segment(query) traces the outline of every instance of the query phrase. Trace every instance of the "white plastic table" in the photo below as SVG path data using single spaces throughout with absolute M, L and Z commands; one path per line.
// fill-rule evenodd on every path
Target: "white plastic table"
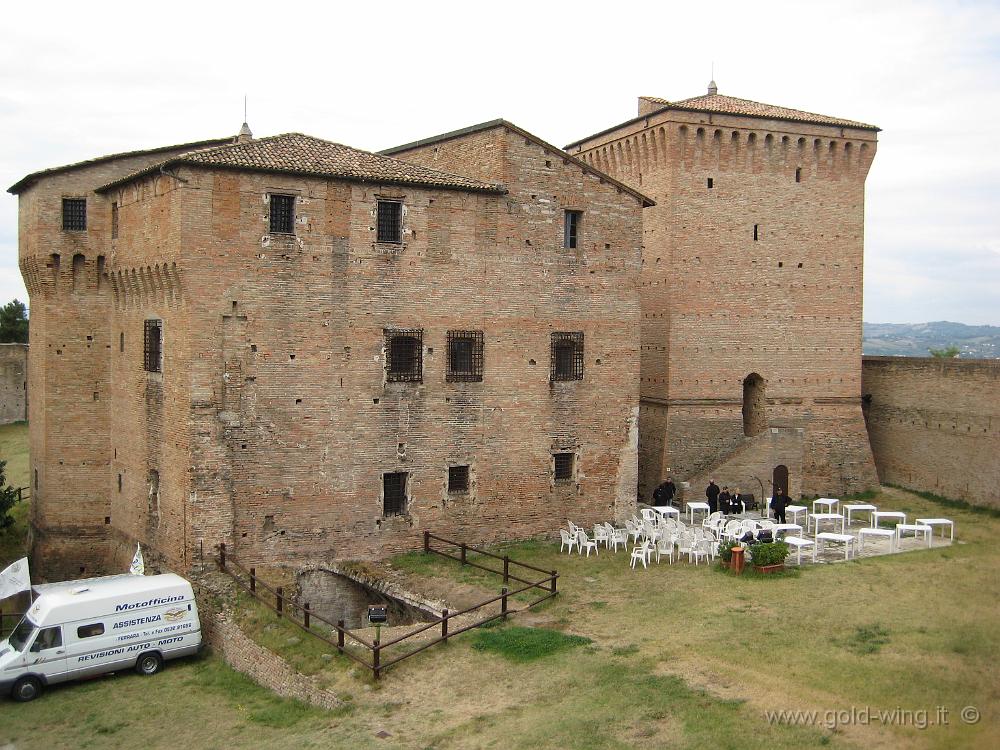
M 813 501 L 812 506 L 813 514 L 817 513 L 817 505 L 822 506 L 826 510 L 822 512 L 830 513 L 834 512 L 834 506 L 839 504 L 839 499 L 831 498 L 818 498 Z
M 845 520 L 844 516 L 838 513 L 813 513 L 808 516 L 807 530 L 814 525 L 815 527 L 814 533 L 819 533 L 819 527 L 821 522 L 826 521 L 832 521 L 840 523 L 842 534 L 846 528 L 844 524 Z
M 904 512 L 886 511 L 871 511 L 871 527 L 878 527 L 881 518 L 900 519 L 898 522 L 906 523 L 906 515 Z
M 915 523 L 932 527 L 938 525 L 942 527 L 942 539 L 944 535 L 944 527 L 948 526 L 950 530 L 950 538 L 952 542 L 954 539 L 954 523 L 952 520 L 943 518 L 917 518 Z
M 786 518 L 791 514 L 791 522 L 798 523 L 798 515 L 808 511 L 807 506 L 797 505 L 790 505 L 786 507 Z
M 686 504 L 690 515 L 690 522 L 692 526 L 694 523 L 694 513 L 696 510 L 703 511 L 707 514 L 711 508 L 707 502 L 690 502 Z
M 922 533 L 927 542 L 928 549 L 932 545 L 933 529 L 931 526 L 923 524 L 904 524 L 896 524 L 896 542 L 898 547 L 903 534 L 908 531 L 913 531 L 916 539 Z
M 795 547 L 797 555 L 797 565 L 801 565 L 801 549 L 816 545 L 814 541 L 794 536 L 786 536 L 784 541 L 791 546 Z
M 858 551 L 860 552 L 863 548 L 865 539 L 870 536 L 888 538 L 890 545 L 890 552 L 896 552 L 895 542 L 896 538 L 896 533 L 894 530 L 870 527 L 860 528 L 858 535 Z
M 672 506 L 651 506 L 653 511 L 655 511 L 664 517 L 675 516 L 680 517 L 680 510 Z
M 846 512 L 846 523 L 849 527 L 851 523 L 851 516 L 853 512 L 866 511 L 870 513 L 876 511 L 877 507 L 873 504 L 861 503 L 857 503 L 853 504 L 846 504 L 842 506 L 844 511 Z
M 776 540 L 778 532 L 782 531 L 786 532 L 795 531 L 797 535 L 802 533 L 802 528 L 800 524 L 794 523 L 785 523 L 783 524 L 774 524 L 770 528 Z
M 822 542 L 834 542 L 843 544 L 845 552 L 845 560 L 849 560 L 851 551 L 855 538 L 849 534 L 843 533 L 840 534 L 828 532 L 823 532 L 816 535 L 816 546 L 813 550 L 813 558 L 815 563 L 817 552 L 822 549 Z

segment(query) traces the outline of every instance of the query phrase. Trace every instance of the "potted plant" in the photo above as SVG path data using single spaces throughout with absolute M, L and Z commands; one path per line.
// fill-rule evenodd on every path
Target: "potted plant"
M 725 568 L 730 567 L 732 556 L 732 543 L 724 541 L 719 543 L 717 552 L 721 566 Z
M 789 545 L 784 542 L 757 543 L 750 548 L 755 572 L 769 573 L 784 571 L 784 561 L 789 552 Z

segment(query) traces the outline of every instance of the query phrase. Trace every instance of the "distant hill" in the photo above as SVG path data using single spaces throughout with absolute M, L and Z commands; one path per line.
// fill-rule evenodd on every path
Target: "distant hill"
M 930 349 L 944 349 L 952 345 L 960 348 L 959 358 L 1000 358 L 1000 326 L 974 326 L 944 321 L 916 324 L 899 324 L 863 323 L 863 355 L 880 355 L 926 357 L 930 356 Z

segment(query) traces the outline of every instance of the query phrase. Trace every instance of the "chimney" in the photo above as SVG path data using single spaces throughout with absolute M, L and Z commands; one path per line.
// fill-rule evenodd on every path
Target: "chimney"
M 708 87 L 708 95 L 718 95 L 718 88 L 716 82 L 713 80 L 711 80 Z
M 247 123 L 243 122 L 242 126 L 235 140 L 239 144 L 247 143 L 253 140 L 252 133 Z

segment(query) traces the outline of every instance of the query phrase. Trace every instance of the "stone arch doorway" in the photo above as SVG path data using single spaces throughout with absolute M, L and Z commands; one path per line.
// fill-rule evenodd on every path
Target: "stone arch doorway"
M 752 373 L 743 380 L 743 402 L 742 411 L 744 435 L 753 436 L 762 433 L 767 427 L 765 392 L 765 380 L 757 373 Z
M 779 489 L 788 494 L 789 490 L 789 474 L 787 466 L 783 465 L 779 465 L 774 467 L 772 475 L 772 496 L 776 495 Z

